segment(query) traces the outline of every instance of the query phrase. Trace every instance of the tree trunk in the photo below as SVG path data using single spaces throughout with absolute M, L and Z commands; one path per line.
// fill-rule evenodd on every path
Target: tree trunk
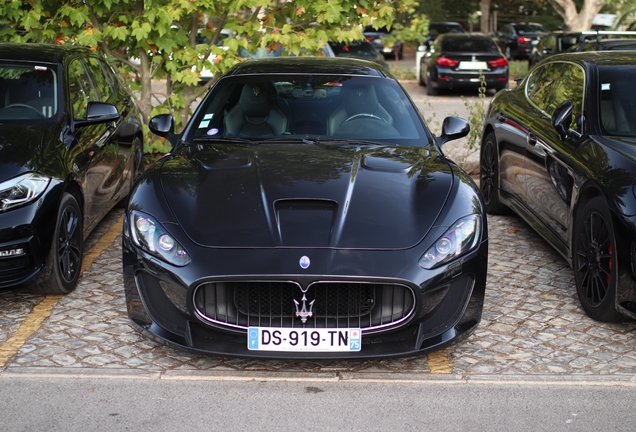
M 480 25 L 480 29 L 481 33 L 489 35 L 492 31 L 489 26 L 490 22 L 490 12 L 491 0 L 480 0 L 479 4 L 481 13 Z
M 574 0 L 549 0 L 558 14 L 563 18 L 566 29 L 572 31 L 585 31 L 590 29 L 594 18 L 605 4 L 605 0 L 585 0 L 580 12 L 577 12 L 576 5 Z

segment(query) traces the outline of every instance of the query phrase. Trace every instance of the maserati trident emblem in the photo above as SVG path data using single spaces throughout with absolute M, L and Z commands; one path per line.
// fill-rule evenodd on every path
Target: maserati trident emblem
M 307 309 L 307 303 L 308 301 L 305 294 L 305 291 L 303 291 L 303 296 L 301 300 L 302 306 L 300 309 L 300 304 L 295 298 L 294 301 L 296 309 L 296 317 L 300 317 L 302 323 L 306 323 L 307 319 L 313 316 L 313 311 L 312 313 L 313 306 L 315 299 L 309 302 L 309 309 Z
M 257 96 L 258 96 L 260 92 L 260 88 L 258 87 L 254 87 L 253 90 L 254 95 Z
M 356 91 L 358 96 L 360 97 L 362 96 L 364 92 L 364 88 L 357 88 Z
M 307 269 L 310 265 L 310 261 L 309 257 L 305 256 L 302 256 L 300 259 L 299 264 L 302 269 Z

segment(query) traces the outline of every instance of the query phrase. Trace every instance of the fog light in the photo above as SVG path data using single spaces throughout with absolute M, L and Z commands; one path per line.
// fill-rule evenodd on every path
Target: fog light
M 24 249 L 22 248 L 14 248 L 16 249 L 12 249 L 0 251 L 0 258 L 4 258 L 20 256 L 25 255 Z

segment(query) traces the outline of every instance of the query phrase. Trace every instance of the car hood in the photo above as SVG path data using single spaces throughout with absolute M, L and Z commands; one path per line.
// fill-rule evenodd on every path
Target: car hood
M 187 146 L 162 165 L 160 176 L 164 195 L 178 223 L 194 243 L 211 247 L 318 247 L 364 249 L 395 249 L 408 248 L 420 242 L 434 224 L 447 200 L 452 186 L 453 174 L 448 164 L 434 147 L 421 148 L 385 146 L 337 146 L 304 144 L 264 144 L 256 146 L 214 145 Z
M 28 125 L 20 124 L 0 124 L 0 182 L 14 177 L 22 172 L 36 170 L 42 166 L 47 161 L 48 155 L 44 147 L 44 143 L 50 141 L 50 138 L 57 139 L 54 137 L 56 128 L 51 124 Z

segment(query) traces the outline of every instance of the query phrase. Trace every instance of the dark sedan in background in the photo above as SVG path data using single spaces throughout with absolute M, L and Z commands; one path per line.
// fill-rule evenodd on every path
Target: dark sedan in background
M 360 40 L 347 43 L 330 42 L 329 44 L 336 57 L 354 58 L 372 61 L 381 65 L 387 68 L 389 67 L 385 60 L 383 55 L 378 52 L 373 44 L 366 40 Z
M 400 41 L 396 41 L 391 47 L 383 40 L 391 36 L 390 30 L 385 27 L 383 27 L 376 29 L 373 26 L 369 25 L 364 28 L 363 34 L 366 40 L 373 44 L 377 51 L 387 59 L 395 60 L 396 58 L 403 59 L 403 45 Z
M 123 271 L 128 314 L 135 326 L 151 338 L 207 354 L 288 358 L 373 358 L 420 353 L 467 337 L 479 323 L 483 306 L 487 265 L 487 226 L 481 197 L 473 181 L 440 151 L 441 144 L 468 134 L 468 122 L 454 117 L 445 118 L 439 138 L 432 135 L 403 88 L 383 67 L 359 59 L 288 57 L 243 61 L 218 81 L 201 103 L 171 152 L 146 171 L 134 190 L 126 212 L 123 239 Z M 172 132 L 174 123 L 170 114 L 152 118 L 149 129 L 164 137 Z
M 633 53 L 604 51 L 591 53 L 568 53 L 552 56 L 536 66 L 517 88 L 496 94 L 487 113 L 481 149 L 480 185 L 488 212 L 495 214 L 511 209 L 521 216 L 567 260 L 574 270 L 576 289 L 583 308 L 590 317 L 602 321 L 616 321 L 628 316 L 636 319 L 636 99 L 636 58 Z
M 500 31 L 494 33 L 494 38 L 497 44 L 508 60 L 528 58 L 532 51 L 533 46 L 537 44 L 541 38 L 546 32 L 543 26 L 537 23 L 513 23 L 504 25 Z
M 0 47 L 0 288 L 23 284 L 35 292 L 64 294 L 75 288 L 81 269 L 84 239 L 113 206 L 128 196 L 134 180 L 143 169 L 142 136 L 142 122 L 130 95 L 121 85 L 105 60 L 89 49 L 67 46 L 2 43 Z
M 420 60 L 420 66 L 419 83 L 426 86 L 427 94 L 434 95 L 443 89 L 476 89 L 482 86 L 493 88 L 497 91 L 507 87 L 509 76 L 509 67 L 508 62 L 491 38 L 477 34 L 456 34 L 448 33 L 439 36 L 431 47 Z

